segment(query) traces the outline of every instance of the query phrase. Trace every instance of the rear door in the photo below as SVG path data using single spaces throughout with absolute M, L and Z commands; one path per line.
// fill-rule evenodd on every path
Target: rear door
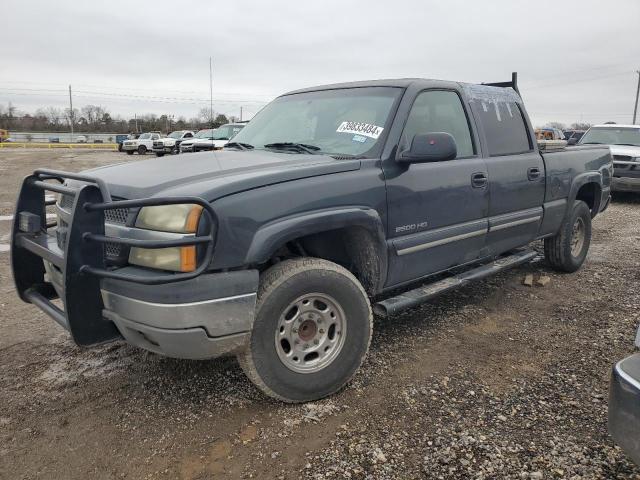
M 402 164 L 392 161 L 384 166 L 387 191 L 390 256 L 387 286 L 395 285 L 409 281 L 478 259 L 486 241 L 488 201 L 487 170 L 484 162 L 478 152 L 476 138 L 471 129 L 471 120 L 458 91 L 451 89 L 429 89 L 418 93 L 410 108 L 407 120 L 401 135 L 399 152 L 408 147 L 414 135 L 435 132 L 448 132 L 456 139 L 458 156 L 454 160 L 424 163 Z
M 489 185 L 489 231 L 487 237 L 487 246 L 491 255 L 497 255 L 528 243 L 536 238 L 542 221 L 545 190 L 545 170 L 543 158 L 536 148 L 520 97 L 511 89 L 483 86 L 473 86 L 470 102 L 483 140 L 485 160 L 488 169 Z

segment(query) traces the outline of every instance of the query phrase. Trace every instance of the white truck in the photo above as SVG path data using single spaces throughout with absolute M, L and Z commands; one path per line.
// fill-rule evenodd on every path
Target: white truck
M 190 152 L 195 152 L 207 150 L 220 150 L 239 132 L 245 127 L 246 123 L 230 123 L 221 126 L 214 130 L 208 130 L 208 133 L 184 145 L 184 148 L 180 148 L 181 153 Z
M 152 150 L 153 146 L 153 142 L 160 139 L 161 137 L 160 133 L 154 132 L 148 132 L 142 134 L 136 139 L 128 139 L 123 142 L 122 150 L 126 152 L 129 155 L 133 155 L 135 151 L 140 155 L 144 155 L 148 151 Z
M 161 157 L 165 154 L 177 154 L 180 150 L 181 141 L 190 139 L 194 137 L 193 131 L 185 130 L 173 131 L 165 137 L 158 139 L 153 142 L 153 150 L 157 157 Z

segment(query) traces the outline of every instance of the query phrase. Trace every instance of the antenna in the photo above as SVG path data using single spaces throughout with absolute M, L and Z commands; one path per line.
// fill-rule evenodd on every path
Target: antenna
M 211 126 L 212 130 L 214 128 L 213 107 L 213 98 L 212 94 L 213 90 L 212 69 L 212 57 L 209 58 L 210 88 L 210 114 Z

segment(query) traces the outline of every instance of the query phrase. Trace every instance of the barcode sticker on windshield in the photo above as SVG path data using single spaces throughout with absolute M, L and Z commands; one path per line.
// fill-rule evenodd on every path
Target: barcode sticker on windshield
M 370 124 L 361 122 L 357 122 L 345 121 L 340 125 L 336 131 L 338 133 L 343 133 L 356 134 L 368 137 L 375 139 L 379 138 L 380 135 L 385 128 Z

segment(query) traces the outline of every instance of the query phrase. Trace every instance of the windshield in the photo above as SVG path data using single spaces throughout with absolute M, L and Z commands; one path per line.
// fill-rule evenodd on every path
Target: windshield
M 283 96 L 276 99 L 259 112 L 233 140 L 237 142 L 263 149 L 273 144 L 286 143 L 294 143 L 314 146 L 320 148 L 315 152 L 336 155 L 363 155 L 376 146 L 383 131 L 390 122 L 390 114 L 394 104 L 402 92 L 400 88 L 384 87 L 367 87 L 318 91 Z
M 178 139 L 180 139 L 184 132 L 182 131 L 174 131 L 168 135 L 169 138 Z
M 151 133 L 145 133 L 141 135 L 140 135 L 139 139 L 143 140 L 144 139 L 150 139 L 151 137 Z
M 239 133 L 244 127 L 244 125 L 223 125 L 214 131 L 213 138 L 215 140 L 229 140 Z
M 215 131 L 214 129 L 207 129 L 198 131 L 194 138 L 211 138 L 213 134 Z
M 618 145 L 627 145 L 640 146 L 640 128 L 616 127 L 593 127 L 584 134 L 580 140 L 579 144 L 595 144 Z

